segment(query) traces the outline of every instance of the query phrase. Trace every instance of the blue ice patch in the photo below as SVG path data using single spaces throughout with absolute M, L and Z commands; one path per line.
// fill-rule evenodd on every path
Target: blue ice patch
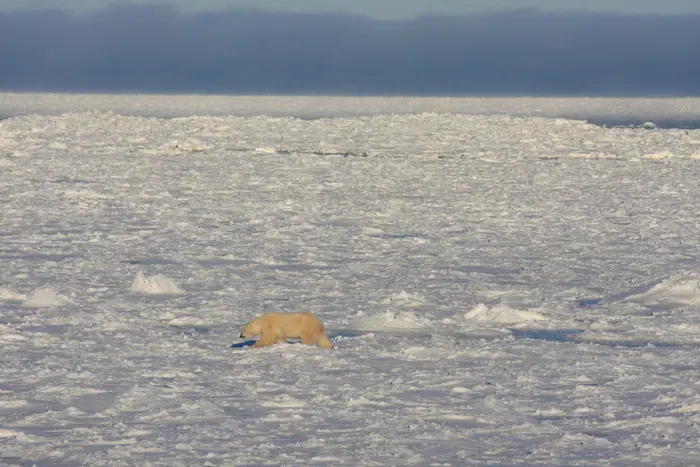
M 256 343 L 256 340 L 248 340 L 243 342 L 235 343 L 231 344 L 230 348 L 245 348 L 250 347 Z

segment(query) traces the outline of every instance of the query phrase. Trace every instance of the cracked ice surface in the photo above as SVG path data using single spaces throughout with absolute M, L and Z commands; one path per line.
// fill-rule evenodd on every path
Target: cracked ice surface
M 283 98 L 292 109 L 283 115 L 264 115 L 268 100 L 242 99 L 235 115 L 202 116 L 211 101 L 193 96 L 175 119 L 105 109 L 100 96 L 63 96 L 56 115 L 36 96 L 11 95 L 25 106 L 0 124 L 0 463 L 24 465 L 503 465 L 695 465 L 700 446 L 700 287 L 700 130 L 612 128 L 558 118 L 577 108 L 576 100 L 546 101 L 553 115 L 523 116 L 517 99 L 506 110 L 481 108 L 472 116 L 450 100 L 419 101 L 439 108 L 411 114 L 393 100 L 362 100 L 370 110 L 329 116 L 325 99 L 315 98 L 320 118 L 295 118 L 294 105 L 312 113 L 314 98 Z M 315 312 L 328 326 L 337 349 L 330 351 L 290 343 L 259 350 L 234 347 L 244 321 L 272 310 Z M 162 98 L 132 95 L 125 100 L 164 116 Z M 610 111 L 635 113 L 618 101 L 609 101 Z M 658 101 L 662 108 L 680 112 L 679 102 Z

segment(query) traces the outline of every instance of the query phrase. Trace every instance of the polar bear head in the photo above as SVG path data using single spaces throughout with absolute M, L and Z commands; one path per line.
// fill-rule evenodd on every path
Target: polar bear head
M 239 338 L 250 338 L 262 334 L 262 322 L 258 319 L 249 322 L 244 326 L 242 331 Z

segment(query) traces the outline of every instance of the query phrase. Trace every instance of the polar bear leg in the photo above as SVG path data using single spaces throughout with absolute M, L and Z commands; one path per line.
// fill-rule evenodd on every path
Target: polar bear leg
M 276 343 L 276 337 L 275 335 L 267 334 L 263 333 L 262 337 L 253 345 L 253 348 L 258 348 L 267 346 L 272 345 Z
M 316 341 L 312 335 L 306 333 L 302 333 L 300 337 L 301 337 L 301 343 L 307 345 L 311 345 L 315 344 Z

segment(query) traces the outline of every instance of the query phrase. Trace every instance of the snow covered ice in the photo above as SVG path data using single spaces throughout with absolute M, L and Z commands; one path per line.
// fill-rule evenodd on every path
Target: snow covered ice
M 132 283 L 131 288 L 131 292 L 155 295 L 181 295 L 186 293 L 176 285 L 170 278 L 161 275 L 145 276 L 140 270 L 136 275 Z
M 93 96 L 0 94 L 0 215 L 0 465 L 335 465 L 536 465 L 619 466 L 698 465 L 700 441 L 700 130 L 665 128 L 656 121 L 700 116 L 699 100 L 237 98 L 185 96 Z M 292 343 L 255 351 L 236 345 L 243 323 L 267 311 L 312 311 L 326 323 L 337 349 L 331 351 Z M 606 114 L 640 119 L 637 126 L 607 127 L 588 122 Z

